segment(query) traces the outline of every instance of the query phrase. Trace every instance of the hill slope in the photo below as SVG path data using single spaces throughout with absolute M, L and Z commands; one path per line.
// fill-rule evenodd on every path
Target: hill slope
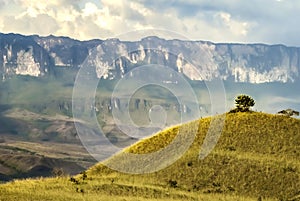
M 212 118 L 201 119 L 181 126 L 168 129 L 150 138 L 141 141 L 105 162 L 110 165 L 116 162 L 121 166 L 127 163 L 121 159 L 127 153 L 148 153 L 156 151 L 164 147 L 171 142 L 179 128 L 187 131 L 192 127 L 198 127 L 198 131 L 193 144 L 190 148 L 182 157 L 169 167 L 154 173 L 135 175 L 122 173 L 112 170 L 101 164 L 96 165 L 84 173 L 74 178 L 57 178 L 17 181 L 0 186 L 0 200 L 13 200 L 17 196 L 19 200 L 39 200 L 43 199 L 52 200 L 150 200 L 257 200 L 260 196 L 264 200 L 297 200 L 300 194 L 300 121 L 296 119 L 275 115 L 251 112 L 247 113 L 227 114 L 222 134 L 215 149 L 203 160 L 199 160 L 199 152 Z M 146 161 L 140 161 L 141 165 Z

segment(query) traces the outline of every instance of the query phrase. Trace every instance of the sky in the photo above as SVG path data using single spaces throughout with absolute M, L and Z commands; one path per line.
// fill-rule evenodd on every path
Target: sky
M 79 40 L 117 38 L 129 40 L 136 40 L 147 35 L 157 35 L 168 39 L 175 38 L 191 40 L 204 40 L 219 43 L 227 42 L 234 43 L 255 43 L 282 44 L 290 46 L 300 46 L 300 28 L 299 24 L 300 16 L 300 0 L 47 0 L 0 0 L 0 32 L 5 33 L 17 33 L 26 35 L 37 34 L 43 36 L 51 35 L 64 36 L 68 36 Z

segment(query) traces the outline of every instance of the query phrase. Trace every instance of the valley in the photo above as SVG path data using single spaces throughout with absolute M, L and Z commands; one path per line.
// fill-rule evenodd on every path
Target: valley
M 73 121 L 83 124 L 87 124 L 81 120 L 72 118 L 72 91 L 73 85 L 69 84 L 76 76 L 76 71 L 71 74 L 58 68 L 56 73 L 51 76 L 39 78 L 20 76 L 16 76 L 0 84 L 1 91 L 0 95 L 1 109 L 0 118 L 1 122 L 0 133 L 1 148 L 0 153 L 4 161 L 13 154 L 16 159 L 6 163 L 2 162 L 0 173 L 3 182 L 14 178 L 33 176 L 51 176 L 53 169 L 62 167 L 67 174 L 78 173 L 88 167 L 92 166 L 96 161 L 86 150 L 80 140 Z M 251 84 L 224 82 L 227 100 L 224 107 L 228 110 L 233 107 L 233 100 L 238 93 L 254 94 L 256 102 L 255 110 L 273 113 L 291 107 L 299 111 L 300 107 L 298 93 L 293 93 L 299 89 L 298 84 L 279 84 L 274 83 L 258 84 Z M 129 103 L 130 116 L 134 123 L 142 128 L 150 124 L 149 110 L 156 105 L 160 105 L 166 112 L 167 120 L 160 125 L 164 128 L 181 122 L 178 100 L 167 90 L 158 86 L 148 86 L 140 89 L 133 94 Z M 119 148 L 124 148 L 138 141 L 141 137 L 128 135 L 118 128 L 112 115 L 112 110 L 120 111 L 124 110 L 121 99 L 110 99 L 116 82 L 114 81 L 101 80 L 95 97 L 97 110 L 95 114 L 103 132 L 109 141 Z M 208 91 L 205 82 L 190 81 L 190 83 L 198 99 L 199 109 L 199 116 L 204 117 L 213 115 Z M 47 167 L 42 171 L 33 169 L 30 174 L 30 168 L 41 165 Z M 163 121 L 160 116 L 153 116 L 159 121 Z M 50 163 L 41 159 L 56 160 Z M 154 133 L 163 128 L 154 128 Z M 189 108 L 185 111 L 189 113 Z

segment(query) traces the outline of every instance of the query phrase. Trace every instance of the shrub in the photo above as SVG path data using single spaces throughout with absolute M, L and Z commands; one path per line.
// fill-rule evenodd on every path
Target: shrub
M 255 102 L 253 98 L 247 95 L 239 95 L 235 100 L 236 108 L 230 111 L 230 113 L 241 112 L 248 112 L 250 111 L 250 107 L 253 107 L 255 104 Z
M 177 181 L 173 180 L 169 180 L 169 183 L 170 187 L 174 188 L 178 187 L 177 184 L 178 184 Z

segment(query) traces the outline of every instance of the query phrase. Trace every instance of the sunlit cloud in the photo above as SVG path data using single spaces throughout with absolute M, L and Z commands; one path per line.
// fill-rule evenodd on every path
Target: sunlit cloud
M 192 40 L 209 40 L 215 42 L 250 42 L 283 43 L 289 45 L 300 45 L 298 38 L 300 28 L 297 21 L 300 12 L 300 2 L 283 0 L 249 1 L 228 0 L 220 1 L 196 0 L 161 0 L 153 1 L 139 0 L 135 1 L 125 0 L 117 0 L 113 1 L 109 0 L 57 0 L 49 1 L 27 0 L 0 0 L 0 32 L 15 32 L 23 34 L 58 35 L 64 35 L 83 40 L 95 38 L 99 38 L 103 39 L 118 36 L 130 31 L 147 29 L 149 28 L 164 29 L 176 32 Z

